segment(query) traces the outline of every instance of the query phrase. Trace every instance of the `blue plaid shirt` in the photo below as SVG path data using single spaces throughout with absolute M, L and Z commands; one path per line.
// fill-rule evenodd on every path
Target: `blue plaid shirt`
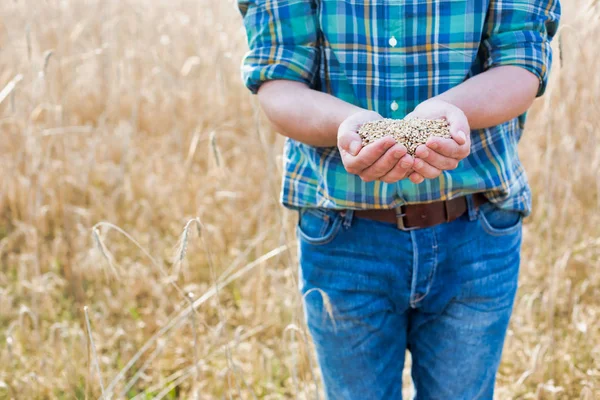
M 360 107 L 375 111 L 387 118 L 402 118 L 419 104 L 494 66 L 511 65 L 522 67 L 535 74 L 540 80 L 539 96 L 544 92 L 552 57 L 550 41 L 556 32 L 560 15 L 559 0 L 239 0 L 250 49 L 243 60 L 242 73 L 246 85 L 254 94 L 266 80 L 281 79 L 299 81 Z M 531 196 L 526 176 L 517 154 L 517 144 L 521 136 L 525 117 L 521 116 L 493 128 L 471 131 L 471 153 L 455 170 L 443 172 L 438 178 L 416 185 L 406 179 L 392 184 L 377 181 L 365 183 L 357 176 L 346 172 L 337 148 L 317 148 L 290 139 L 286 139 L 282 202 L 289 207 L 321 207 L 339 209 L 384 209 L 406 204 L 445 200 L 477 192 L 484 192 L 488 198 L 502 208 L 516 210 L 528 215 L 531 207 Z

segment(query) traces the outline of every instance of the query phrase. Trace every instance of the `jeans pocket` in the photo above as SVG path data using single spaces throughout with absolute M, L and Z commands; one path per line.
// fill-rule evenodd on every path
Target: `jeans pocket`
M 339 211 L 317 208 L 304 208 L 299 211 L 299 219 L 297 227 L 297 233 L 300 239 L 305 242 L 312 245 L 323 245 L 332 241 L 336 236 L 342 224 L 342 217 Z
M 516 232 L 521 229 L 522 221 L 522 214 L 516 211 L 505 210 L 501 209 L 490 203 L 486 203 L 480 207 L 478 214 L 479 220 L 484 231 L 489 234 L 495 236 L 500 236 L 509 235 Z

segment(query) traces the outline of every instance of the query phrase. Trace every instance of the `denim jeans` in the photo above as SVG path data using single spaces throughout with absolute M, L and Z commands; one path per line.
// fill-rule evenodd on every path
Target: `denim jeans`
M 521 213 L 501 210 L 488 203 L 476 210 L 469 201 L 469 211 L 457 220 L 432 227 L 408 232 L 397 229 L 395 225 L 354 217 L 352 211 L 341 212 L 323 209 L 301 209 L 297 232 L 300 243 L 300 284 L 308 327 L 314 342 L 328 399 L 402 399 L 402 374 L 406 348 L 412 353 L 412 377 L 418 400 L 457 400 L 492 399 L 496 374 L 517 287 L 521 238 Z

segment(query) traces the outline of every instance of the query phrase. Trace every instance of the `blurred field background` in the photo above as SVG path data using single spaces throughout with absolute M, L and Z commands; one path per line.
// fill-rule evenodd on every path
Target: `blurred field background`
M 235 2 L 228 0 L 83 0 L 11 1 L 0 2 L 0 399 L 94 399 L 104 391 L 110 398 L 317 399 L 318 372 L 306 336 L 296 281 L 295 216 L 278 205 L 282 140 L 269 127 L 239 79 L 239 63 L 247 45 Z M 564 0 L 564 20 L 555 47 L 555 63 L 548 93 L 534 105 L 520 150 L 533 187 L 535 213 L 526 220 L 520 289 L 497 382 L 497 399 L 600 399 L 600 129 L 600 85 L 598 41 L 600 34 L 600 2 L 591 0 Z M 89 338 L 83 307 L 87 306 L 93 342 Z

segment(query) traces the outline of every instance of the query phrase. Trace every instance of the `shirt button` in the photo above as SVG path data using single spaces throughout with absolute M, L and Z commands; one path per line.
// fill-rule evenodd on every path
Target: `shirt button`
M 390 106 L 391 110 L 395 112 L 396 111 L 399 109 L 399 106 L 397 102 L 395 101 L 393 101 Z
M 398 43 L 396 38 L 393 35 L 389 40 L 389 45 L 392 47 L 396 47 L 397 43 Z

